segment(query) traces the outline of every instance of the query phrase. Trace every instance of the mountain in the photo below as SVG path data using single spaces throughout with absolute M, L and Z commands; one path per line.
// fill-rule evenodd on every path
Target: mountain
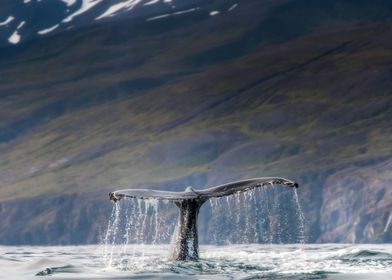
M 145 187 L 170 190 L 181 190 L 189 185 L 199 188 L 243 178 L 265 176 L 283 176 L 299 181 L 300 197 L 306 219 L 306 230 L 309 242 L 392 242 L 392 174 L 392 92 L 392 3 L 388 1 L 312 0 L 183 1 L 41 1 L 5 1 L 0 4 L 0 19 L 16 18 L 0 27 L 0 219 L 0 244 L 77 244 L 98 242 L 111 208 L 106 192 L 122 187 Z M 22 20 L 27 22 L 17 30 L 21 38 L 16 44 L 8 40 Z M 37 32 L 57 24 L 57 28 L 43 35 Z M 109 10 L 114 11 L 113 16 L 96 19 Z M 70 22 L 63 20 L 77 13 Z M 50 12 L 53 18 L 40 16 Z
M 3 0 L 0 4 L 0 46 L 17 44 L 63 32 L 69 30 L 75 30 L 85 26 L 89 26 L 116 21 L 123 19 L 132 19 L 138 21 L 151 21 L 169 17 L 175 17 L 184 14 L 199 12 L 212 7 L 211 5 L 205 6 L 212 1 L 202 0 L 173 1 L 171 0 L 16 0 Z M 235 8 L 237 4 L 222 3 L 218 6 L 229 10 Z M 215 11 L 211 11 L 213 15 Z

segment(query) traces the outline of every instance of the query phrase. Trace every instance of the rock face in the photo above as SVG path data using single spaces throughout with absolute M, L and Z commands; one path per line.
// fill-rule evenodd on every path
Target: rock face
M 392 62 L 392 1 L 299 0 L 199 1 L 185 1 L 189 7 L 178 5 L 173 8 L 164 0 L 151 7 L 142 0 L 134 10 L 121 9 L 118 14 L 101 22 L 93 20 L 111 5 L 126 1 L 102 1 L 70 22 L 76 27 L 68 31 L 66 22 L 60 25 L 58 30 L 41 36 L 35 33 L 44 25 L 27 23 L 20 28 L 21 42 L 15 46 L 7 41 L 25 14 L 19 12 L 18 19 L 0 26 L 0 230 L 0 244 L 77 244 L 98 242 L 110 209 L 107 193 L 115 189 L 131 187 L 180 190 L 189 185 L 201 188 L 239 179 L 264 176 L 283 176 L 300 182 L 300 197 L 307 220 L 306 228 L 309 242 L 391 242 L 391 226 L 392 94 L 391 66 Z M 59 20 L 80 9 L 82 1 L 72 2 L 69 11 L 64 10 L 71 1 L 31 1 L 35 8 L 56 5 L 54 19 Z M 0 3 L 1 24 L 22 1 L 10 1 Z M 146 16 L 156 16 L 169 7 L 171 12 L 167 16 L 148 21 Z M 181 7 L 195 10 L 179 13 Z
M 322 233 L 317 241 L 324 242 L 367 243 L 376 242 L 392 242 L 391 218 L 392 212 L 392 181 L 390 175 L 392 164 L 392 160 L 387 161 L 361 170 L 355 167 L 346 168 L 330 177 L 326 182 L 323 192 L 323 202 L 320 212 L 320 229 Z
M 0 203 L 0 215 L 2 222 L 0 226 L 0 243 L 10 245 L 26 244 L 41 245 L 46 245 L 89 244 L 101 242 L 105 231 L 106 222 L 110 213 L 111 205 L 105 202 L 103 197 L 93 194 L 75 195 L 49 196 L 36 197 L 32 199 L 23 199 Z
M 347 167 L 332 173 L 324 179 L 322 175 L 308 173 L 300 178 L 303 183 L 299 191 L 302 207 L 304 211 L 306 238 L 308 242 L 367 243 L 383 243 L 392 241 L 392 200 L 390 171 L 392 164 L 392 160 L 387 160 L 381 163 L 360 168 L 352 167 Z M 77 194 L 56 196 L 46 195 L 28 199 L 20 199 L 0 202 L 0 244 L 13 245 L 25 244 L 38 245 L 94 244 L 102 242 L 106 229 L 112 206 L 104 192 Z M 202 239 L 203 243 L 215 242 L 205 233 L 209 231 L 209 216 L 200 218 L 199 222 L 202 226 Z M 162 188 L 167 189 L 174 185 L 186 185 L 190 183 L 200 183 L 204 180 L 195 178 L 185 178 L 175 181 L 168 182 L 168 186 Z M 159 188 L 159 185 L 150 185 L 151 188 Z

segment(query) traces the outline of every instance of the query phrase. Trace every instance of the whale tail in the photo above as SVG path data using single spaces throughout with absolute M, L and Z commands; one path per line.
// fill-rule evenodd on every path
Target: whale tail
M 214 197 L 216 198 L 246 191 L 260 187 L 274 185 L 284 185 L 290 187 L 298 188 L 298 183 L 284 178 L 274 177 L 263 177 L 261 178 L 256 178 L 233 182 L 205 189 L 199 190 L 188 187 L 185 191 L 181 192 L 162 191 L 145 189 L 126 189 L 114 191 L 109 193 L 109 199 L 115 202 L 125 197 L 144 199 L 155 199 L 159 200 L 180 201 L 190 199 L 207 200 Z
M 195 190 L 191 187 L 187 187 L 185 191 L 181 192 L 175 192 L 140 189 L 127 189 L 115 191 L 109 193 L 109 199 L 116 202 L 125 197 L 144 199 L 152 199 L 173 201 L 180 211 L 176 235 L 174 242 L 173 258 L 180 261 L 193 260 L 198 260 L 198 242 L 197 219 L 200 207 L 210 198 L 217 198 L 251 190 L 259 187 L 277 185 L 284 185 L 289 187 L 298 188 L 298 183 L 284 178 L 274 177 L 263 177 L 233 182 L 201 190 Z

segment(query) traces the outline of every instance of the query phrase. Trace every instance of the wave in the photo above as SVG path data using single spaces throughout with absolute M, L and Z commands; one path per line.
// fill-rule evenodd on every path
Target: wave
M 391 260 L 392 262 L 392 254 L 384 252 L 377 251 L 371 250 L 359 250 L 361 251 L 341 255 L 338 259 L 345 260 L 371 260 L 369 259 L 376 260 Z
M 23 280 L 28 276 L 49 276 L 53 279 L 108 279 L 112 280 L 137 279 L 185 279 L 225 280 L 278 279 L 288 279 L 292 280 L 307 279 L 332 279 L 336 280 L 359 279 L 392 279 L 392 244 L 372 245 L 345 245 L 335 244 L 321 245 L 317 244 L 301 245 L 271 245 L 247 244 L 245 245 L 213 246 L 201 246 L 201 259 L 197 262 L 178 262 L 168 259 L 169 245 L 149 245 L 131 246 L 120 252 L 123 257 L 117 262 L 113 261 L 111 266 L 106 266 L 102 246 L 52 247 L 17 248 L 5 247 L 0 246 L 0 279 Z M 4 256 L 8 252 L 12 253 Z
M 64 265 L 66 266 L 56 267 L 50 267 L 43 270 L 35 274 L 35 276 L 46 276 L 51 275 L 55 273 L 76 273 L 80 272 L 80 269 L 78 269 L 74 266 L 70 265 Z

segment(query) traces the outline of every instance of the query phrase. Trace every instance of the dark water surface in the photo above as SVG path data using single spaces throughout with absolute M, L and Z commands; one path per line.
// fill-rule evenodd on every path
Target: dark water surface
M 315 245 L 270 245 L 248 244 L 250 245 L 201 246 L 201 259 L 197 262 L 173 262 L 168 259 L 170 249 L 169 245 L 134 245 L 107 248 L 101 245 L 92 246 L 54 247 L 0 247 L 0 279 L 38 279 L 50 277 L 50 279 L 392 279 L 392 244 L 366 245 L 345 245 L 337 244 Z

